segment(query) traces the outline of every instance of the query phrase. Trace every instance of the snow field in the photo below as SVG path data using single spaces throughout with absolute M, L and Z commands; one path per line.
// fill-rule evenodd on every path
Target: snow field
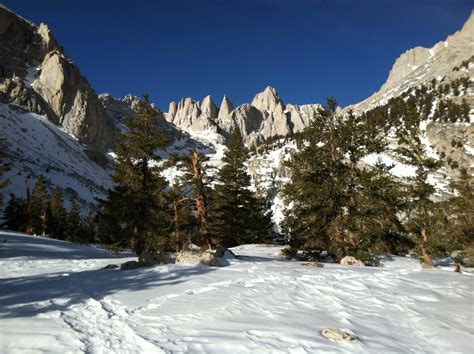
M 247 245 L 232 249 L 241 258 L 229 260 L 229 266 L 218 268 L 174 264 L 126 271 L 100 269 L 106 265 L 130 260 L 130 254 L 125 254 L 119 259 L 98 248 L 1 231 L 0 240 L 7 239 L 0 248 L 0 353 L 39 352 L 138 353 L 165 352 L 256 353 L 357 352 L 371 353 L 390 352 L 471 352 L 474 339 L 474 316 L 473 312 L 474 276 L 435 270 L 421 270 L 416 259 L 395 257 L 385 261 L 382 268 L 360 268 L 329 264 L 321 268 L 306 266 L 300 262 L 281 260 L 274 255 L 281 249 L 277 246 Z M 333 343 L 323 338 L 318 332 L 327 327 L 349 329 L 361 338 L 361 342 Z

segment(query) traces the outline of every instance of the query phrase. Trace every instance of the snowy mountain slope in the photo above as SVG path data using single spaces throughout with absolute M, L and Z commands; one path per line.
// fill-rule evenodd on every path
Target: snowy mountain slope
M 239 246 L 232 251 L 245 257 L 229 261 L 229 266 L 217 268 L 173 264 L 127 271 L 100 269 L 108 264 L 128 261 L 128 257 L 118 259 L 97 248 L 1 231 L 0 240 L 8 240 L 0 246 L 0 351 L 4 353 L 21 352 L 83 352 L 94 353 L 117 352 L 137 353 L 186 352 L 229 353 L 271 352 L 275 353 L 332 352 L 378 353 L 383 352 L 470 352 L 474 338 L 474 326 L 472 310 L 473 276 L 436 270 L 421 271 L 417 259 L 395 257 L 385 261 L 386 266 L 381 268 L 360 268 L 326 264 L 324 268 L 306 266 L 298 262 L 282 260 L 274 256 L 279 248 L 254 245 Z M 349 329 L 359 336 L 361 341 L 337 344 L 324 339 L 319 332 L 328 327 Z
M 70 198 L 74 198 L 81 204 L 87 207 L 94 203 L 96 197 L 103 197 L 106 188 L 111 187 L 110 168 L 105 168 L 93 162 L 90 156 L 86 154 L 87 148 L 74 139 L 59 126 L 52 123 L 43 116 L 23 111 L 22 109 L 12 105 L 0 104 L 0 126 L 6 158 L 9 170 L 5 173 L 5 177 L 10 182 L 3 192 L 5 203 L 10 192 L 18 196 L 25 197 L 25 182 L 28 178 L 31 189 L 38 177 L 43 176 L 50 187 L 57 186 L 61 187 L 65 193 L 65 200 L 68 205 Z
M 346 107 L 346 110 L 351 109 L 357 112 L 363 112 L 385 103 L 391 98 L 399 96 L 408 89 L 428 82 L 434 79 L 448 83 L 453 80 L 462 76 L 467 75 L 472 81 L 474 66 L 474 13 L 472 13 L 461 29 L 444 40 L 436 44 L 431 48 L 418 47 L 408 50 L 399 57 L 395 62 L 388 76 L 387 80 L 378 91 L 366 99 L 359 103 Z M 474 98 L 472 90 L 465 94 L 471 107 L 474 105 Z

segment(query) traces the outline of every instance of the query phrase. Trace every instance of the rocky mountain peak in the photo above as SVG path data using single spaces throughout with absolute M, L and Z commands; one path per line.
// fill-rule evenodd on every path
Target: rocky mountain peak
M 464 71 L 455 70 L 465 64 L 472 61 L 474 50 L 474 16 L 472 13 L 460 30 L 448 37 L 443 41 L 436 43 L 432 48 L 416 47 L 405 52 L 396 60 L 390 72 L 387 80 L 378 91 L 360 103 L 346 107 L 344 111 L 351 109 L 357 113 L 369 110 L 379 105 L 387 103 L 390 98 L 398 96 L 408 89 L 430 81 L 434 79 L 438 80 L 442 80 L 448 83 L 452 80 L 460 76 L 465 75 L 472 77 L 472 68 L 468 65 Z M 471 97 L 466 98 L 471 103 Z
M 207 95 L 203 100 L 201 104 L 201 110 L 202 114 L 209 118 L 213 119 L 218 117 L 218 109 L 214 102 L 213 101 L 210 95 Z
M 399 81 L 415 70 L 424 63 L 430 56 L 430 49 L 418 46 L 408 50 L 401 55 L 396 60 L 390 72 L 386 82 L 382 87 L 382 91 L 390 88 L 397 84 Z
M 277 92 L 273 87 L 267 86 L 264 91 L 256 94 L 251 103 L 251 105 L 258 109 L 262 111 L 273 111 L 279 103 L 283 103 L 279 96 Z
M 232 101 L 225 95 L 224 96 L 221 103 L 218 115 L 219 120 L 220 119 L 225 119 L 225 117 L 228 117 L 230 113 L 234 108 Z

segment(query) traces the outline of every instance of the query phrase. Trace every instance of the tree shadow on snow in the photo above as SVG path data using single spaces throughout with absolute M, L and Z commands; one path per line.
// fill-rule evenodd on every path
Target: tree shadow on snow
M 133 252 L 123 252 L 119 254 L 113 254 L 97 246 L 76 244 L 40 236 L 19 235 L 9 234 L 2 234 L 1 237 L 6 240 L 0 249 L 0 258 L 33 257 L 36 259 L 46 259 L 50 260 L 55 259 L 69 259 L 73 260 L 88 259 L 99 259 L 127 257 L 133 257 Z
M 133 270 L 91 270 L 79 272 L 67 273 L 60 272 L 33 276 L 0 279 L 0 318 L 29 317 L 52 311 L 61 311 L 66 310 L 75 304 L 81 303 L 91 298 L 99 300 L 108 295 L 120 291 L 138 291 L 161 286 L 178 284 L 186 281 L 192 277 L 212 271 L 216 268 L 200 266 L 172 269 L 168 272 L 162 272 L 156 271 L 160 266 L 152 268 L 141 268 Z

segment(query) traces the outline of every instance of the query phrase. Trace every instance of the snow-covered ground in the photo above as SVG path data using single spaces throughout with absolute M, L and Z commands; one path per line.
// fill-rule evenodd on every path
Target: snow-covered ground
M 279 248 L 251 245 L 237 247 L 233 251 L 243 257 L 229 261 L 229 266 L 218 268 L 174 264 L 126 271 L 100 269 L 107 264 L 125 262 L 131 254 L 119 259 L 98 248 L 2 231 L 0 235 L 0 253 L 0 353 L 34 352 L 61 353 L 67 352 L 110 353 L 209 352 L 220 353 L 271 352 L 370 352 L 374 353 L 397 352 L 472 352 L 474 343 L 474 276 L 437 270 L 421 270 L 417 261 L 409 258 L 395 258 L 380 268 L 359 268 L 327 264 L 322 268 L 304 265 L 300 262 L 282 260 L 275 256 Z M 323 338 L 319 332 L 327 326 L 352 330 L 362 341 L 334 343 Z

